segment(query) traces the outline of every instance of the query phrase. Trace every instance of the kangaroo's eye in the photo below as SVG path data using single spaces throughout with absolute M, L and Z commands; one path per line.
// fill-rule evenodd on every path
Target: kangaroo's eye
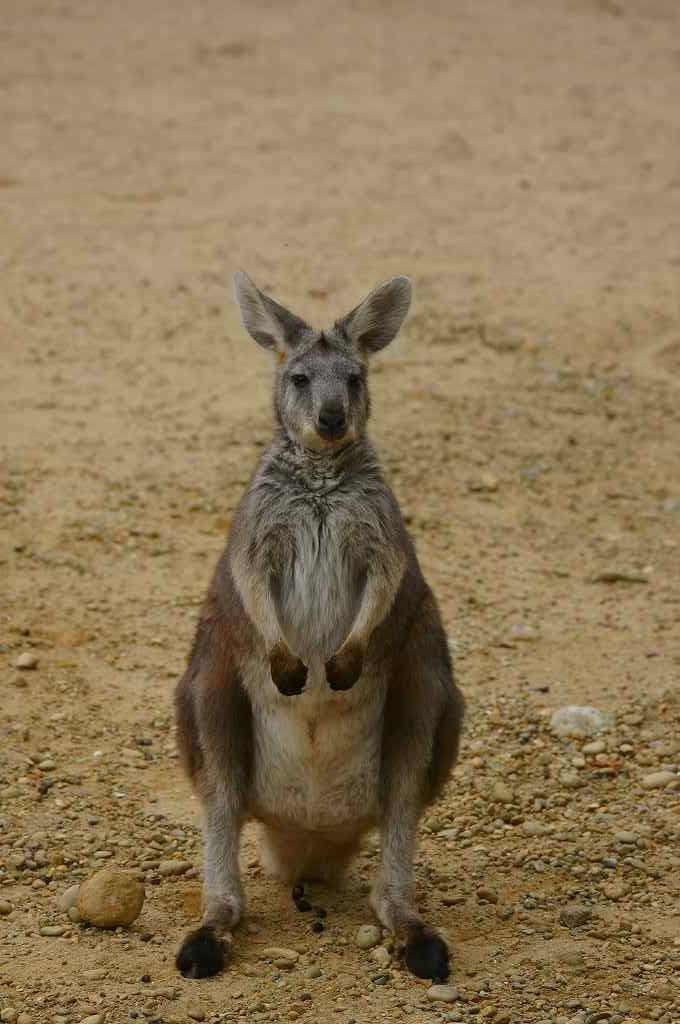
M 295 387 L 300 390 L 304 389 L 309 382 L 309 378 L 303 374 L 293 374 L 291 377 L 292 382 Z

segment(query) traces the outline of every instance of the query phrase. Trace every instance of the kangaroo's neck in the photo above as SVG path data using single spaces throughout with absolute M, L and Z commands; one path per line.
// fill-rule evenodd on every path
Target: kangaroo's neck
M 333 490 L 343 484 L 347 479 L 363 472 L 380 472 L 374 450 L 366 437 L 361 437 L 338 449 L 325 451 L 313 451 L 305 448 L 294 441 L 283 431 L 279 431 L 275 436 L 264 457 L 263 462 L 266 468 L 289 479 L 299 486 L 314 492 Z

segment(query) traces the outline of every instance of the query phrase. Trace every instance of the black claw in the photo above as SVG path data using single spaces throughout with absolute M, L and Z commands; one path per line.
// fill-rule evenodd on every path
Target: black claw
M 298 883 L 293 887 L 292 892 L 292 899 L 296 902 L 304 897 L 304 886 L 302 883 Z
M 445 981 L 449 976 L 449 951 L 444 941 L 438 936 L 430 932 L 424 931 L 411 941 L 407 943 L 404 952 L 406 964 L 409 970 L 418 977 L 440 981 Z
M 298 911 L 303 912 L 308 912 L 312 910 L 312 906 L 310 902 L 305 898 L 300 898 L 295 901 L 295 904 Z
M 184 977 L 196 979 L 212 976 L 220 972 L 225 964 L 224 949 L 213 928 L 209 927 L 202 927 L 187 935 L 176 957 L 176 966 Z

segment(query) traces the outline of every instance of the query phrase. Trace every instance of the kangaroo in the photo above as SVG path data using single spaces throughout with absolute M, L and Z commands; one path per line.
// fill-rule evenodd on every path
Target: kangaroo
M 415 905 L 413 867 L 418 823 L 423 810 L 443 789 L 457 756 L 465 702 L 454 682 L 449 649 L 435 599 L 422 574 L 396 499 L 385 480 L 365 430 L 369 414 L 368 370 L 371 357 L 393 341 L 411 305 L 411 283 L 403 276 L 386 281 L 328 331 L 317 331 L 257 288 L 244 272 L 236 273 L 233 285 L 245 327 L 255 341 L 275 356 L 274 410 L 279 425 L 236 511 L 226 550 L 219 560 L 202 609 L 188 663 L 175 694 L 178 742 L 183 765 L 202 802 L 205 816 L 204 914 L 201 926 L 186 936 L 175 961 L 181 974 L 195 979 L 221 971 L 245 906 L 239 866 L 240 833 L 247 818 L 261 822 L 263 867 L 301 892 L 300 882 L 339 880 L 367 830 L 380 826 L 381 864 L 370 901 L 382 926 L 393 932 L 408 969 L 418 977 L 444 980 L 449 975 L 449 951 L 443 939 L 421 917 Z

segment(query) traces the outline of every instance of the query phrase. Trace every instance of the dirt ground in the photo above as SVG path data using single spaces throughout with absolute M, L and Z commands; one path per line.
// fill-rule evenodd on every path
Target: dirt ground
M 8 0 L 0 21 L 0 335 L 2 376 L 0 818 L 0 1007 L 5 1022 L 158 1021 L 516 1022 L 680 1021 L 680 696 L 680 8 L 675 0 L 463 0 L 217 3 Z M 228 971 L 209 982 L 187 982 L 174 971 L 173 952 L 198 913 L 201 860 L 199 809 L 178 769 L 170 699 L 191 639 L 197 608 L 241 491 L 271 430 L 268 361 L 242 331 L 231 299 L 230 274 L 238 266 L 319 327 L 350 309 L 374 284 L 393 274 L 410 274 L 417 298 L 400 344 L 374 364 L 372 432 L 443 610 L 468 708 L 466 740 L 452 784 L 423 824 L 418 870 L 422 907 L 452 939 L 456 1002 L 439 1003 L 394 960 L 385 965 L 354 945 L 358 926 L 372 921 L 365 894 L 378 854 L 370 841 L 341 892 L 317 892 L 329 915 L 322 935 L 259 870 L 255 833 L 248 831 L 243 860 L 250 910 Z M 140 873 L 148 894 L 141 917 L 128 931 L 105 933 L 70 922 L 54 898 L 107 861 Z M 592 704 L 608 716 L 598 749 L 552 735 L 550 713 L 569 702 Z M 291 972 L 275 967 L 261 952 L 274 944 L 301 953 Z M 585 924 L 565 928 L 559 914 L 569 902 L 584 907 Z M 166 859 L 190 862 L 186 874 L 160 875 Z M 643 779 L 666 770 L 666 788 L 648 788 Z M 33 672 L 15 667 L 27 652 L 39 660 Z

